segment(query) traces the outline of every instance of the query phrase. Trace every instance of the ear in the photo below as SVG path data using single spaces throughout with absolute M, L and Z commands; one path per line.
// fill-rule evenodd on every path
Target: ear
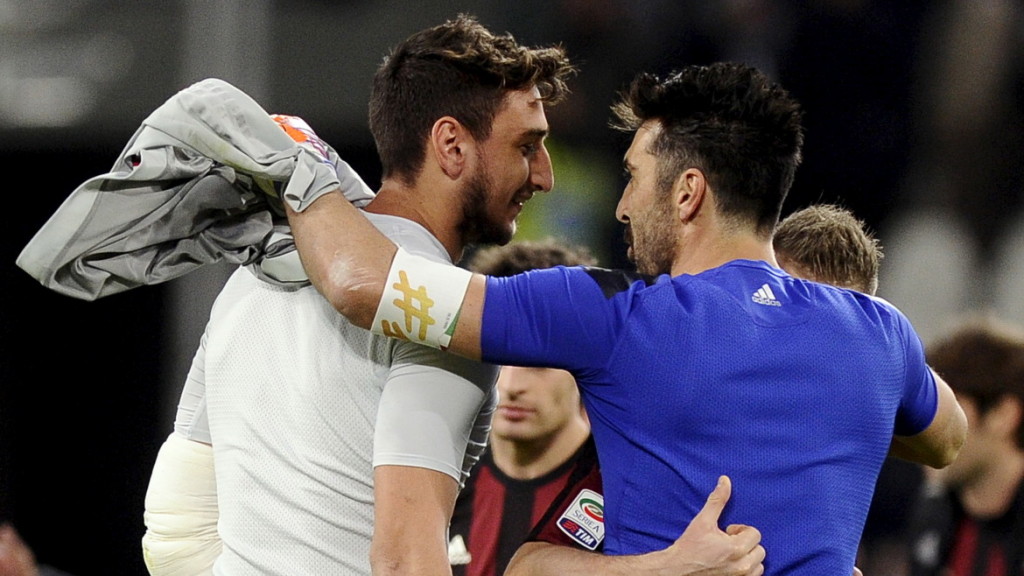
M 433 125 L 430 135 L 429 148 L 442 172 L 452 179 L 458 179 L 466 168 L 467 159 L 471 157 L 469 150 L 471 139 L 465 127 L 455 119 L 448 115 L 437 120 Z
M 674 186 L 673 192 L 676 204 L 679 221 L 685 223 L 694 219 L 698 214 L 707 195 L 707 180 L 701 171 L 695 168 L 689 168 L 678 176 Z

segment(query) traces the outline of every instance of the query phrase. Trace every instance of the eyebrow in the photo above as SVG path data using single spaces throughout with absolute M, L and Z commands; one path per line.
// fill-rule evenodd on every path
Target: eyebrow
M 549 129 L 538 129 L 532 129 L 525 131 L 522 135 L 523 138 L 539 139 L 543 139 L 549 135 Z

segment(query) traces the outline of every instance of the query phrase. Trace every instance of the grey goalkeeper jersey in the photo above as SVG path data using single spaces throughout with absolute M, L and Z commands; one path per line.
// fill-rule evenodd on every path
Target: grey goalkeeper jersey
M 407 465 L 438 470 L 462 482 L 484 447 L 496 396 L 494 384 L 498 369 L 415 344 L 375 336 L 348 323 L 312 286 L 293 291 L 262 281 L 244 268 L 235 272 L 218 297 L 190 373 L 176 425 L 177 432 L 201 441 L 207 430 L 214 452 L 223 551 L 213 570 L 218 575 L 370 574 L 369 552 L 373 526 L 372 468 L 377 465 Z M 376 226 L 396 243 L 419 255 L 451 263 L 439 242 L 419 225 L 405 219 L 367 213 Z

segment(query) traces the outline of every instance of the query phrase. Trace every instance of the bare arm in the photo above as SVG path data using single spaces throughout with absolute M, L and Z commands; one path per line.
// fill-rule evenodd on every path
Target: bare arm
M 302 263 L 313 284 L 349 321 L 363 328 L 369 328 L 386 280 L 389 266 L 398 248 L 382 234 L 353 206 L 340 194 L 330 193 L 316 200 L 300 214 L 288 207 L 288 219 Z
M 723 476 L 702 509 L 679 538 L 668 548 L 642 555 L 622 556 L 607 556 L 570 547 L 543 542 L 528 542 L 519 549 L 505 572 L 506 576 L 591 575 L 596 574 L 616 576 L 758 576 L 763 574 L 764 549 L 760 544 L 761 535 L 754 527 L 730 525 L 724 533 L 718 526 L 719 517 L 731 495 L 731 484 L 728 478 Z
M 967 431 L 967 422 L 966 417 L 952 390 L 944 380 L 933 371 L 938 393 L 938 407 L 932 422 L 925 430 L 913 436 L 894 436 L 889 455 L 905 460 L 926 465 L 935 468 L 943 468 L 953 462 L 966 439 Z
M 0 574 L 11 576 L 39 576 L 39 571 L 33 551 L 22 539 L 12 524 L 4 523 L 0 525 Z
M 385 465 L 374 469 L 374 532 L 371 548 L 371 566 L 373 576 L 450 576 L 452 572 L 447 553 L 447 530 L 458 492 L 458 484 L 454 479 L 440 472 L 423 468 Z
M 288 218 L 303 265 L 313 284 L 342 315 L 355 325 L 365 328 L 370 328 L 383 293 L 391 265 L 397 250 L 396 246 L 382 234 L 353 206 L 340 193 L 321 196 L 300 214 L 288 207 Z M 449 351 L 473 359 L 480 359 L 480 330 L 485 288 L 484 276 L 474 275 L 461 309 L 457 328 L 448 347 Z

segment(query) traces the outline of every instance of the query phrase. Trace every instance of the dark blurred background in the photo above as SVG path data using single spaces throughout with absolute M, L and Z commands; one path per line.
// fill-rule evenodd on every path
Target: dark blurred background
M 627 266 L 613 212 L 622 184 L 619 169 L 626 142 L 606 128 L 612 95 L 640 70 L 662 72 L 687 64 L 735 59 L 756 65 L 792 91 L 806 107 L 806 155 L 784 213 L 819 201 L 847 205 L 876 231 L 886 251 L 880 294 L 904 310 L 926 340 L 957 312 L 984 307 L 1024 322 L 1024 226 L 1021 212 L 1024 166 L 1024 12 L 1018 0 L 709 0 L 328 1 L 324 0 L 0 0 L 0 158 L 11 199 L 0 255 L 0 518 L 13 522 L 41 561 L 80 576 L 145 574 L 140 552 L 143 498 L 155 452 L 171 428 L 174 404 L 213 297 L 230 270 L 216 265 L 164 285 L 142 288 L 91 303 L 50 293 L 13 264 L 21 249 L 77 185 L 108 170 L 143 119 L 178 90 L 205 77 L 222 77 L 252 95 L 269 111 L 301 115 L 375 187 L 380 171 L 365 117 L 371 74 L 389 47 L 413 32 L 464 11 L 528 44 L 562 43 L 581 68 L 570 101 L 549 111 L 557 186 L 551 194 L 532 201 L 523 216 L 520 239 L 557 235 L 589 245 L 607 266 Z

